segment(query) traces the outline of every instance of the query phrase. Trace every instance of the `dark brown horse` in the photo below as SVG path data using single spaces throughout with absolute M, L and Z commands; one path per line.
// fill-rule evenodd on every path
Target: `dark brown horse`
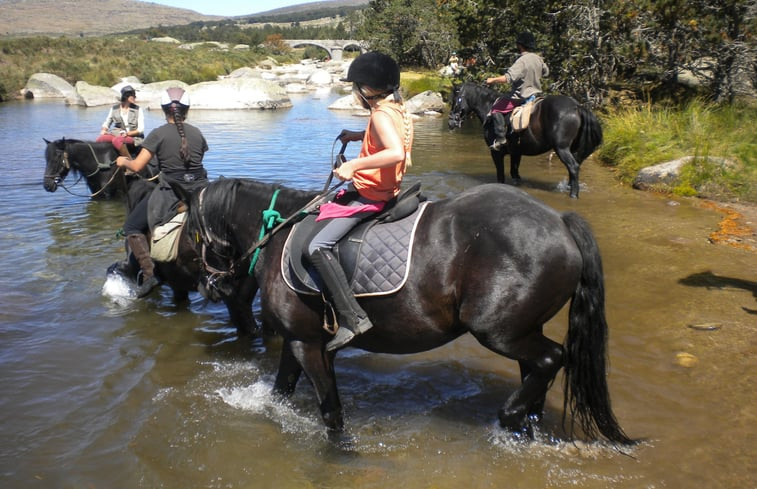
M 519 166 L 522 155 L 537 155 L 554 150 L 567 169 L 569 176 L 570 197 L 577 198 L 579 193 L 579 171 L 581 163 L 602 143 L 602 128 L 594 114 L 568 96 L 549 95 L 536 105 L 530 117 L 530 122 L 527 128 L 508 139 L 508 144 L 502 150 L 490 150 L 497 173 L 497 181 L 505 184 L 504 159 L 506 154 L 510 153 L 510 175 L 516 185 L 520 183 Z M 471 82 L 467 82 L 453 89 L 448 125 L 450 129 L 459 128 L 464 120 L 471 114 L 475 114 L 484 125 L 484 138 L 488 146 L 496 139 L 491 126 L 486 120 L 493 103 L 503 94 L 488 87 Z
M 561 366 L 565 369 L 565 409 L 570 411 L 570 432 L 577 424 L 590 439 L 602 435 L 614 443 L 631 444 L 612 413 L 605 371 L 607 328 L 604 313 L 603 273 L 598 247 L 586 222 L 574 213 L 561 214 L 514 187 L 491 184 L 475 187 L 450 198 L 430 203 L 417 225 L 409 276 L 403 288 L 391 294 L 358 299 L 375 326 L 348 345 L 373 352 L 401 354 L 431 350 L 470 332 L 484 347 L 520 363 L 522 385 L 506 399 L 498 414 L 501 425 L 519 435 L 533 433 L 531 423 L 541 418 L 547 391 Z M 204 248 L 204 256 L 213 266 L 205 274 L 220 289 L 230 289 L 249 269 L 259 289 L 263 324 L 284 337 L 275 391 L 284 396 L 292 394 L 303 371 L 314 387 L 323 420 L 332 434 L 343 429 L 343 417 L 334 370 L 335 355 L 324 348 L 331 335 L 322 329 L 324 308 L 320 296 L 296 293 L 282 279 L 281 259 L 289 228 L 270 234 L 252 268 L 250 263 L 264 223 L 263 210 L 270 214 L 272 206 L 283 217 L 297 215 L 316 194 L 250 180 L 226 179 L 210 183 L 202 196 L 192 195 L 187 226 L 189 235 L 205 237 L 196 246 Z M 543 325 L 570 301 L 568 336 L 563 346 L 543 335 Z

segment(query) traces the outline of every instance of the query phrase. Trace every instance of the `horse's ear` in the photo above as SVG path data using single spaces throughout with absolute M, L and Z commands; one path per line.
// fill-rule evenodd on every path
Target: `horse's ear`
M 52 142 L 50 141 L 45 138 L 43 138 L 43 140 L 46 144 L 50 144 Z

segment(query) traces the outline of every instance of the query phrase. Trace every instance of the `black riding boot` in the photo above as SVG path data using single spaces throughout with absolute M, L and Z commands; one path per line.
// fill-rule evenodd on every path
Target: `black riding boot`
M 336 258 L 331 251 L 324 249 L 318 249 L 309 255 L 312 264 L 318 273 L 325 289 L 325 293 L 336 309 L 337 322 L 338 326 L 335 336 L 327 345 L 327 350 L 331 351 L 341 347 L 351 341 L 353 337 L 368 330 L 373 326 L 367 315 L 357 302 L 350 288 L 343 270 Z
M 141 268 L 141 283 L 138 282 L 137 297 L 141 298 L 149 294 L 159 283 L 158 279 L 154 276 L 154 264 L 150 255 L 149 245 L 144 234 L 132 234 L 127 236 L 127 240 L 132 253 Z
M 492 128 L 494 136 L 494 140 L 489 147 L 495 151 L 499 151 L 505 146 L 507 142 L 506 138 L 508 125 L 504 114 L 500 112 L 495 112 L 491 114 L 492 124 Z

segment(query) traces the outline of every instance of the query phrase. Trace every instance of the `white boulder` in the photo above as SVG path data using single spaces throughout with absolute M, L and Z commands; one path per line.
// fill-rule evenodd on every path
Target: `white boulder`
M 287 108 L 293 106 L 284 88 L 277 84 L 262 79 L 250 78 L 235 78 L 209 82 L 200 83 L 190 86 L 189 90 L 191 101 L 192 109 L 268 109 Z
M 44 98 L 66 98 L 75 95 L 75 89 L 72 85 L 62 78 L 56 75 L 48 73 L 36 73 L 30 77 L 22 91 L 24 98 L 33 98 L 37 99 Z
M 77 81 L 75 87 L 75 94 L 66 98 L 67 105 L 80 105 L 88 107 L 111 105 L 119 102 L 120 94 L 109 87 L 91 85 L 83 81 Z
M 406 106 L 408 111 L 413 114 L 423 114 L 438 113 L 444 110 L 445 104 L 441 95 L 439 92 L 425 91 L 411 98 L 410 100 L 406 101 Z

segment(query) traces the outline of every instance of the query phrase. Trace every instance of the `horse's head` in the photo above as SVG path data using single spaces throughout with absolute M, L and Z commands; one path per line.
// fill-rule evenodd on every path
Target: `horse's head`
M 46 166 L 43 181 L 43 185 L 46 191 L 51 192 L 55 192 L 58 186 L 65 178 L 71 169 L 66 151 L 66 141 L 64 137 L 63 139 L 52 141 L 44 140 L 47 144 L 45 152 Z
M 467 100 L 465 91 L 467 84 L 453 87 L 451 102 L 451 108 L 448 120 L 448 126 L 450 130 L 460 128 L 464 119 L 470 114 L 471 109 Z

